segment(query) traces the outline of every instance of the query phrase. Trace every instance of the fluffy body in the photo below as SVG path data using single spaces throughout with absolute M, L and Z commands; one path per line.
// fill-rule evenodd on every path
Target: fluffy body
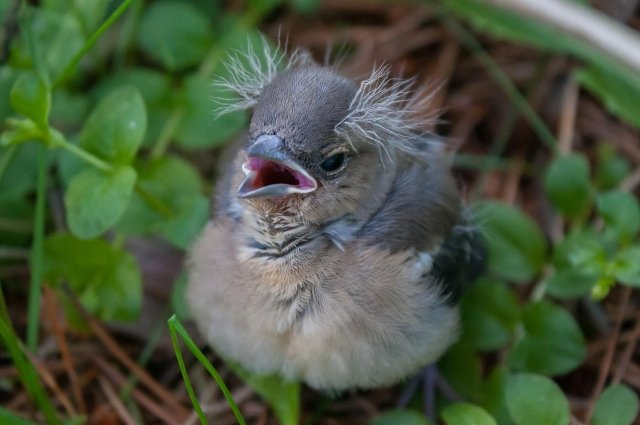
M 388 80 L 388 70 L 378 70 L 359 86 L 330 69 L 303 64 L 269 77 L 251 99 L 254 108 L 249 133 L 234 150 L 234 158 L 220 184 L 213 217 L 190 252 L 188 298 L 197 327 L 206 339 L 220 353 L 256 373 L 280 373 L 288 378 L 302 380 L 315 388 L 331 390 L 378 387 L 396 382 L 439 358 L 458 337 L 457 293 L 472 278 L 464 272 L 474 260 L 474 239 L 466 221 L 441 143 L 416 131 L 415 122 L 405 118 L 407 103 L 393 94 L 409 86 Z M 239 199 L 234 195 L 245 175 L 242 170 L 249 151 L 265 135 L 282 139 L 281 149 L 319 183 L 313 192 L 274 198 Z M 335 171 L 323 170 L 322 163 L 337 152 L 344 156 L 344 164 Z M 245 87 L 237 87 L 240 95 L 248 93 Z
M 368 218 L 340 220 L 330 224 L 309 223 L 294 215 L 267 213 L 261 215 L 235 204 L 240 202 L 231 198 L 228 212 L 209 224 L 192 250 L 188 300 L 201 333 L 223 356 L 236 360 L 255 373 L 280 373 L 289 378 L 302 380 L 315 388 L 335 390 L 378 387 L 396 382 L 439 358 L 458 337 L 458 308 L 450 302 L 446 284 L 431 274 L 433 258 L 437 256 L 441 237 L 430 239 L 395 231 L 407 224 L 408 213 L 380 210 Z M 413 197 L 417 193 L 411 186 L 420 183 L 400 174 L 387 193 L 380 201 L 383 205 L 389 197 Z M 436 215 L 455 215 L 455 211 L 434 211 L 434 225 L 439 226 L 452 219 Z M 430 178 L 412 171 L 413 179 Z M 389 233 L 389 239 L 379 240 L 380 233 Z M 407 238 L 420 239 L 422 243 L 415 245 Z M 239 217 L 232 211 L 243 211 Z

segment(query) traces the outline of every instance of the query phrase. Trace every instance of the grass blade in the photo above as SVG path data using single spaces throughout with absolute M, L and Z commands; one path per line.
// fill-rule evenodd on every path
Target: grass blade
M 41 383 L 37 372 L 35 368 L 25 355 L 23 351 L 25 349 L 16 334 L 10 322 L 6 306 L 1 288 L 0 289 L 0 340 L 6 348 L 18 372 L 20 378 L 26 390 L 44 416 L 47 424 L 52 425 L 57 425 L 62 423 L 55 409 Z
M 30 262 L 31 270 L 31 279 L 29 291 L 28 306 L 27 336 L 26 339 L 28 348 L 31 352 L 35 352 L 37 348 L 39 323 L 40 319 L 41 299 L 43 272 L 43 251 L 45 208 L 46 185 L 47 169 L 47 151 L 43 149 L 38 151 L 37 164 L 38 169 L 37 186 L 36 206 L 33 239 Z
M 95 44 L 105 31 L 110 28 L 113 23 L 124 13 L 134 0 L 124 0 L 120 5 L 100 26 L 89 38 L 78 52 L 74 56 L 54 82 L 53 87 L 56 88 L 66 81 L 73 72 L 81 59 Z
M 187 373 L 177 337 L 179 333 L 185 344 L 196 358 L 205 368 L 214 379 L 225 397 L 237 420 L 240 425 L 247 425 L 228 388 L 214 367 L 189 336 L 186 330 L 174 314 L 168 321 L 172 342 L 183 378 L 190 398 L 202 423 L 206 424 L 207 422 L 196 396 Z

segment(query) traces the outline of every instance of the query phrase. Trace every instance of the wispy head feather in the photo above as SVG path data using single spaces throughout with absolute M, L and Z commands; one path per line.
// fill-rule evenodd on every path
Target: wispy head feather
M 286 48 L 281 49 L 280 44 L 273 46 L 262 36 L 260 45 L 255 47 L 251 41 L 247 39 L 247 47 L 243 50 L 235 50 L 224 63 L 228 76 L 215 78 L 213 85 L 219 89 L 233 92 L 238 98 L 233 99 L 221 97 L 213 99 L 217 105 L 216 111 L 218 116 L 234 111 L 249 109 L 256 104 L 265 87 L 272 82 L 277 74 L 287 69 L 313 63 L 310 55 L 306 50 L 296 49 L 287 59 Z
M 419 136 L 424 133 L 425 123 L 425 117 L 420 115 L 419 111 L 424 109 L 424 104 L 431 100 L 433 94 L 426 95 L 421 91 L 412 94 L 415 84 L 415 78 L 403 79 L 391 77 L 390 73 L 391 65 L 384 65 L 373 70 L 370 76 L 361 83 L 350 105 L 348 115 L 336 125 L 335 132 L 352 145 L 355 138 L 374 144 L 390 159 L 394 158 L 391 151 L 398 151 L 416 156 L 427 152 L 423 146 L 419 146 L 420 140 Z

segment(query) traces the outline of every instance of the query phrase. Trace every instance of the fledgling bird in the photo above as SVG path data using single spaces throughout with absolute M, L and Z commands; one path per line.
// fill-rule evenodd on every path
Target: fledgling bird
M 287 378 L 300 380 L 317 389 L 337 391 L 352 388 L 372 388 L 393 384 L 437 360 L 458 337 L 459 322 L 457 302 L 461 288 L 473 279 L 483 264 L 482 240 L 468 219 L 449 170 L 443 143 L 419 130 L 423 123 L 412 115 L 409 81 L 390 78 L 389 67 L 378 68 L 360 84 L 338 74 L 334 69 L 314 64 L 303 55 L 294 54 L 281 72 L 275 71 L 281 57 L 265 47 L 262 60 L 253 49 L 230 60 L 230 77 L 220 84 L 238 93 L 240 101 L 226 105 L 227 110 L 252 109 L 250 128 L 218 188 L 214 214 L 190 252 L 187 299 L 199 331 L 217 352 L 257 374 L 279 373 Z M 241 60 L 251 64 L 251 70 L 242 69 Z

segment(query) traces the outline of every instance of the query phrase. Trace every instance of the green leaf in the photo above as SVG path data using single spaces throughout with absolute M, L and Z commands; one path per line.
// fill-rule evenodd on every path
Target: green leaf
M 561 299 L 572 299 L 587 295 L 598 279 L 597 275 L 585 273 L 582 269 L 569 267 L 558 269 L 547 281 L 547 293 Z
M 0 423 L 7 425 L 36 425 L 36 423 L 19 416 L 11 411 L 0 406 Z
M 124 165 L 130 164 L 137 152 L 146 131 L 146 111 L 143 99 L 137 89 L 130 87 L 123 87 L 112 92 L 101 100 L 89 117 L 80 135 L 80 146 L 100 157 L 112 163 Z
M 0 122 L 4 122 L 6 118 L 13 114 L 13 109 L 10 100 L 10 92 L 19 74 L 14 69 L 7 65 L 2 65 L 0 68 Z
M 80 128 L 85 121 L 89 110 L 90 104 L 89 100 L 84 94 L 80 94 L 68 91 L 63 88 L 58 88 L 53 94 L 52 107 L 50 116 L 50 120 L 53 126 L 57 128 Z
M 298 12 L 304 14 L 310 14 L 316 11 L 320 4 L 320 0 L 290 0 L 292 7 Z
M 111 246 L 101 239 L 81 240 L 68 233 L 60 233 L 49 236 L 44 245 L 44 273 L 47 280 L 54 283 L 60 280 L 66 281 L 87 310 L 104 320 L 127 321 L 136 319 L 140 311 L 142 296 L 142 284 L 140 272 L 133 255 Z
M 393 410 L 386 412 L 381 415 L 374 418 L 370 423 L 370 425 L 430 425 L 431 423 L 426 419 L 424 415 L 412 410 L 399 410 Z
M 463 331 L 463 338 L 478 350 L 493 350 L 498 349 L 507 343 L 511 338 L 520 316 L 520 310 L 516 295 L 503 284 L 484 279 L 477 282 L 465 291 L 461 304 Z
M 640 97 L 640 88 L 637 83 L 620 78 L 610 71 L 611 66 L 604 66 L 592 65 L 577 71 L 577 77 L 578 81 L 591 92 L 601 99 L 608 110 L 636 128 L 640 127 Z
M 157 160 L 149 162 L 145 161 L 138 164 L 138 184 L 142 190 L 153 198 L 151 202 L 139 193 L 133 195 L 130 204 L 118 225 L 118 230 L 128 234 L 142 234 L 161 233 L 169 240 L 180 248 L 186 248 L 200 231 L 208 218 L 209 204 L 207 198 L 203 196 L 203 186 L 199 175 L 192 165 L 178 157 L 168 156 Z
M 247 125 L 247 115 L 242 111 L 232 112 L 216 117 L 214 112 L 215 104 L 211 101 L 214 97 L 220 98 L 232 96 L 228 93 L 222 92 L 211 84 L 211 81 L 207 78 L 192 74 L 185 79 L 183 92 L 182 92 L 185 115 L 176 132 L 177 143 L 181 146 L 188 149 L 200 149 L 214 147 L 230 139 Z
M 123 86 L 132 86 L 138 89 L 146 105 L 148 122 L 143 144 L 150 145 L 158 139 L 163 128 L 168 121 L 171 110 L 175 105 L 173 97 L 172 81 L 166 73 L 146 68 L 131 68 L 115 74 L 100 82 L 98 86 L 92 94 L 92 98 L 99 99 L 105 96 L 112 91 Z
M 634 245 L 621 251 L 617 254 L 614 260 L 614 273 L 616 278 L 622 283 L 631 286 L 640 287 L 640 246 Z
M 136 179 L 136 173 L 133 168 L 126 166 L 117 167 L 112 173 L 106 173 L 90 168 L 76 175 L 70 182 L 64 200 L 68 216 L 68 221 L 71 231 L 77 236 L 84 239 L 92 238 L 101 234 L 115 224 L 124 212 L 128 204 Z
M 639 403 L 637 394 L 625 385 L 619 384 L 608 387 L 600 396 L 597 401 L 591 423 L 593 425 L 632 425 L 638 414 Z
M 34 190 L 36 185 L 37 169 L 34 165 L 40 151 L 47 148 L 40 144 L 28 143 L 26 144 L 16 145 L 14 154 L 7 166 L 0 180 L 0 198 L 20 197 L 28 194 Z M 2 161 L 7 153 L 9 149 L 0 149 L 0 161 Z
M 551 380 L 542 376 L 530 374 L 519 374 L 508 378 L 506 395 L 507 403 L 510 412 L 517 425 L 565 425 L 569 424 L 570 415 L 569 404 L 560 388 Z
M 611 191 L 598 196 L 597 203 L 598 211 L 604 220 L 607 228 L 611 229 L 619 240 L 625 242 L 632 240 L 637 234 L 640 227 L 640 206 L 634 196 L 626 192 L 618 191 Z
M 182 103 L 184 110 L 184 118 L 178 128 L 176 135 L 177 143 L 181 146 L 188 149 L 199 149 L 217 146 L 233 137 L 247 126 L 247 113 L 243 111 L 235 111 L 216 116 L 216 110 L 220 105 L 236 101 L 237 94 L 214 84 L 209 79 L 196 75 L 186 77 L 181 95 Z M 249 44 L 257 51 L 261 51 L 264 41 L 261 34 L 253 28 L 248 26 L 240 19 L 227 18 L 220 21 L 220 30 L 224 35 L 217 47 L 232 55 L 234 51 L 246 51 Z M 230 78 L 231 68 L 227 67 L 223 56 L 211 64 L 213 70 L 214 80 L 219 79 Z M 243 56 L 239 54 L 239 61 L 247 72 L 254 72 L 251 68 L 257 66 L 248 62 Z M 265 66 L 266 61 L 259 56 L 260 66 Z
M 478 406 L 467 403 L 456 403 L 446 407 L 442 413 L 442 417 L 447 425 L 496 425 L 496 422 L 485 410 Z
M 555 266 L 559 269 L 572 268 L 579 269 L 582 274 L 598 277 L 604 273 L 608 259 L 608 254 L 600 235 L 588 229 L 576 231 L 570 234 L 554 247 L 553 261 Z
M 210 200 L 204 196 L 200 195 L 178 205 L 179 213 L 175 218 L 167 222 L 161 230 L 161 234 L 171 243 L 175 246 L 184 250 L 188 249 L 199 234 L 210 217 Z
M 438 362 L 438 369 L 445 378 L 448 383 L 461 395 L 467 397 L 472 397 L 477 394 L 482 384 L 482 365 L 479 357 L 472 346 L 465 340 L 463 335 L 463 339 L 448 349 L 446 353 Z
M 48 84 L 44 81 L 34 72 L 26 72 L 18 77 L 11 90 L 10 97 L 11 103 L 13 107 L 17 112 L 33 121 L 42 129 L 47 129 L 49 112 L 51 108 L 51 94 Z
M 630 174 L 631 170 L 631 166 L 628 160 L 621 155 L 617 153 L 611 143 L 604 142 L 597 146 L 597 153 L 598 161 L 594 180 L 598 188 L 602 190 L 608 190 L 614 188 Z
M 516 370 L 551 375 L 563 374 L 572 371 L 580 365 L 586 356 L 586 344 L 580 329 L 572 316 L 564 309 L 546 301 L 541 301 L 526 306 L 523 313 L 524 336 L 513 348 L 508 358 L 510 366 Z
M 481 389 L 476 392 L 478 404 L 491 414 L 500 425 L 511 425 L 512 421 L 507 407 L 506 398 L 506 384 L 509 376 L 504 366 L 496 366 L 491 372 Z
M 489 268 L 491 272 L 498 276 L 514 282 L 524 282 L 533 278 L 541 269 L 545 263 L 546 251 L 546 242 L 536 223 L 529 218 L 516 208 L 507 204 L 496 202 L 484 202 L 477 205 L 476 215 L 481 223 L 488 243 L 489 253 Z
M 69 13 L 68 0 L 63 7 L 56 11 L 51 8 L 34 8 L 30 25 L 34 35 L 35 43 L 42 57 L 44 66 L 47 70 L 50 81 L 54 81 L 84 43 L 85 38 L 79 21 L 74 13 Z M 26 37 L 16 39 L 15 47 L 12 51 L 11 63 L 18 63 L 24 67 L 35 67 L 29 54 L 30 50 L 27 44 Z M 91 65 L 99 61 L 89 61 L 84 65 Z
M 554 207 L 563 215 L 570 218 L 580 217 L 587 213 L 591 202 L 591 189 L 589 177 L 589 166 L 588 162 L 584 156 L 580 154 L 569 154 L 560 156 L 554 159 L 546 171 L 544 179 L 544 186 L 547 195 Z
M 274 411 L 281 425 L 297 425 L 299 420 L 300 400 L 300 383 L 296 381 L 288 381 L 277 375 L 271 375 L 267 376 L 250 374 L 239 365 L 229 361 L 225 362 L 232 370 L 237 375 L 269 404 Z
M 73 0 L 73 4 L 72 6 L 74 12 L 82 24 L 84 31 L 88 34 L 95 30 L 102 22 L 103 20 L 109 4 L 109 0 Z M 68 0 L 64 2 L 67 11 L 69 7 Z
M 142 17 L 138 37 L 138 41 L 141 47 L 146 54 L 163 64 L 163 66 L 172 71 L 180 70 L 200 63 L 211 45 L 213 38 L 213 33 L 207 17 L 197 8 L 185 2 L 171 1 L 162 1 L 154 3 L 147 7 Z

